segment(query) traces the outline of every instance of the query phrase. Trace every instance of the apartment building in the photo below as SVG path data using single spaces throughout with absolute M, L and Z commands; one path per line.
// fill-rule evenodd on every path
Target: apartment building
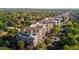
M 35 46 L 39 43 L 45 40 L 43 39 L 47 33 L 50 33 L 51 29 L 53 26 L 52 21 L 51 23 L 51 19 L 47 18 L 45 18 L 45 19 L 38 22 L 34 24 L 30 25 L 30 32 L 31 30 L 30 34 L 31 32 L 31 37 L 35 38 L 34 39 L 34 43 L 33 41 L 34 46 Z
M 45 35 L 46 27 L 45 29 L 44 25 L 38 22 L 34 24 L 33 23 L 30 27 L 30 32 L 31 30 L 30 34 L 31 32 L 31 37 L 35 38 L 34 39 L 33 44 L 35 46 L 40 42 L 44 39 L 43 38 Z M 44 30 L 45 30 L 45 31 L 44 32 Z

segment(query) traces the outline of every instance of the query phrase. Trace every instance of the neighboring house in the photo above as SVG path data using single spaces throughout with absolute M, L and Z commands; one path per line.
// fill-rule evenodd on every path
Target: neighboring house
M 58 24 L 58 22 L 56 20 L 52 19 L 52 23 L 54 26 Z
M 34 38 L 30 36 L 25 34 L 26 33 L 22 33 L 18 32 L 16 36 L 17 41 L 18 40 L 22 40 L 27 43 L 32 43 L 34 39 Z
M 62 18 L 57 18 L 59 17 L 55 18 L 52 18 L 52 24 L 55 25 L 59 25 L 60 27 Z

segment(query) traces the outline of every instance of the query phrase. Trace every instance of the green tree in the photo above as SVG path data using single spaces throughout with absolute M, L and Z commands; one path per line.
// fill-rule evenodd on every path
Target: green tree
M 6 40 L 5 42 L 4 40 L 4 44 L 7 46 L 11 45 L 10 44 L 8 40 Z
M 6 31 L 9 33 L 11 33 L 16 34 L 17 30 L 15 27 L 8 27 Z
M 65 50 L 72 50 L 74 48 L 72 46 L 66 45 L 64 47 Z
M 0 21 L 0 31 L 2 29 L 3 25 L 2 21 Z
M 61 27 L 59 26 L 55 26 L 52 30 L 53 34 L 55 35 L 60 31 Z
M 7 47 L 0 47 L 0 50 L 11 50 Z
M 23 40 L 19 40 L 18 43 L 18 45 L 20 49 L 24 49 L 24 41 Z

